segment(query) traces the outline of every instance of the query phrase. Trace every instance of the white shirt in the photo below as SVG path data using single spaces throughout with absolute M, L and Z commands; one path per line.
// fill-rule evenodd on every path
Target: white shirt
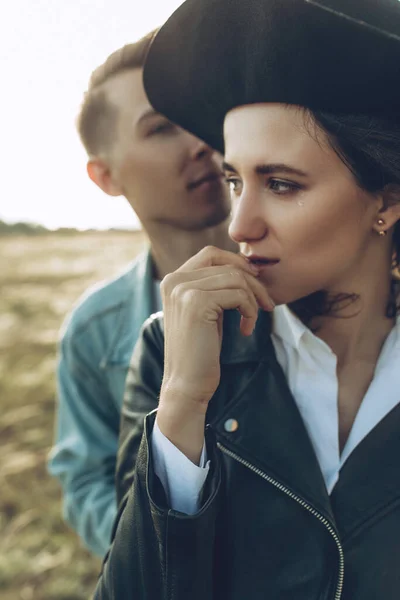
M 363 439 L 400 401 L 400 316 L 385 342 L 376 366 L 373 379 L 359 409 L 342 453 L 339 448 L 338 387 L 336 356 L 326 343 L 312 333 L 285 305 L 277 307 L 273 313 L 272 339 L 278 360 L 285 374 L 288 384 L 302 417 L 318 460 L 328 492 L 332 491 L 339 477 L 340 469 L 351 453 Z M 198 509 L 198 499 L 209 470 L 204 447 L 200 466 L 195 465 L 164 436 L 156 424 L 153 431 L 152 444 L 155 471 L 162 483 L 172 508 L 188 514 L 194 514 Z

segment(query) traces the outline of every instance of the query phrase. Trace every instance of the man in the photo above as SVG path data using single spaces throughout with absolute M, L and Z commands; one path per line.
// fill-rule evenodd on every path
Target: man
M 60 347 L 58 371 L 58 411 L 56 441 L 50 456 L 49 471 L 60 479 L 64 494 L 64 514 L 66 519 L 79 534 L 89 549 L 101 557 L 107 552 L 116 511 L 114 477 L 123 391 L 130 358 L 142 324 L 147 317 L 161 308 L 158 283 L 168 273 L 176 269 L 205 245 L 213 245 L 228 249 L 236 249 L 227 233 L 230 208 L 227 189 L 221 175 L 219 160 L 208 146 L 154 111 L 147 100 L 142 83 L 142 69 L 146 53 L 152 38 L 151 33 L 137 43 L 128 45 L 112 54 L 92 75 L 78 120 L 78 130 L 89 157 L 87 168 L 90 179 L 110 196 L 125 196 L 140 220 L 150 242 L 150 249 L 141 256 L 120 276 L 89 291 L 71 314 L 64 326 Z

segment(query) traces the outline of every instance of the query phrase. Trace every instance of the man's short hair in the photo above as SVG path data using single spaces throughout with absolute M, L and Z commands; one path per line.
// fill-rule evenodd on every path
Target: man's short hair
M 81 141 L 89 156 L 94 156 L 109 149 L 115 138 L 115 127 L 119 109 L 108 99 L 104 84 L 117 75 L 128 70 L 142 68 L 149 48 L 156 31 L 156 29 L 134 43 L 128 44 L 112 53 L 101 66 L 96 69 L 92 74 L 77 119 L 77 128 Z

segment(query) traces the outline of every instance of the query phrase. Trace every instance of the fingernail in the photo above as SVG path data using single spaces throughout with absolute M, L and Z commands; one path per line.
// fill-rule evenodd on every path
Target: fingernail
M 265 306 L 264 310 L 268 310 L 270 311 L 274 309 L 276 305 L 272 299 L 269 299 Z
M 248 263 L 251 270 L 254 274 L 259 274 L 259 267 L 251 263 Z

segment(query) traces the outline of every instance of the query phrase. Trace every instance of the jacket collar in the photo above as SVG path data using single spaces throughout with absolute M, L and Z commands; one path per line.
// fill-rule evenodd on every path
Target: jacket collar
M 119 289 L 120 297 L 114 330 L 104 353 L 101 363 L 102 368 L 123 364 L 129 364 L 133 347 L 139 335 L 140 330 L 144 322 L 155 310 L 153 299 L 153 264 L 150 249 L 139 255 L 125 277 L 123 290 Z
M 249 337 L 245 337 L 241 335 L 239 330 L 240 318 L 238 311 L 226 311 L 224 318 L 224 333 L 222 350 L 221 355 L 221 361 L 226 364 L 240 362 L 244 359 L 247 360 L 259 360 L 262 356 L 264 352 L 270 348 L 269 336 L 273 334 L 283 339 L 285 343 L 298 350 L 305 335 L 315 337 L 310 331 L 300 320 L 296 315 L 294 315 L 286 305 L 280 305 L 274 311 L 272 319 L 271 314 L 259 309 L 258 319 L 254 333 Z M 318 342 L 323 343 L 318 337 Z
M 270 335 L 272 329 L 271 316 L 261 310 L 253 336 L 244 338 L 239 332 L 240 314 L 231 310 L 224 321 L 224 336 L 221 357 L 221 367 L 225 372 L 218 389 L 210 404 L 210 423 L 221 443 L 259 469 L 275 479 L 316 508 L 335 525 L 336 521 L 342 536 L 346 538 L 357 532 L 363 524 L 400 499 L 400 473 L 398 462 L 400 451 L 400 405 L 396 406 L 367 436 L 355 449 L 342 467 L 339 480 L 329 498 L 320 468 L 302 419 L 283 372 L 277 360 Z M 226 431 L 225 425 L 231 419 L 235 419 L 239 425 L 235 432 Z M 399 344 L 400 320 L 399 316 L 392 344 Z M 238 368 L 240 363 L 246 363 L 246 368 Z M 373 472 L 373 486 L 370 480 Z
M 221 364 L 231 364 L 243 362 L 252 362 L 261 360 L 265 353 L 271 345 L 270 338 L 271 328 L 272 322 L 270 314 L 262 310 L 259 311 L 258 317 L 255 329 L 252 335 L 248 337 L 243 336 L 240 332 L 240 312 L 231 310 L 224 313 L 223 339 L 220 358 Z
M 346 461 L 341 470 L 340 477 L 331 495 L 331 502 L 336 515 L 338 526 L 345 541 L 373 519 L 377 519 L 383 514 L 388 511 L 390 506 L 400 501 L 400 471 L 399 466 L 400 444 L 400 403 L 390 411 L 354 450 Z

